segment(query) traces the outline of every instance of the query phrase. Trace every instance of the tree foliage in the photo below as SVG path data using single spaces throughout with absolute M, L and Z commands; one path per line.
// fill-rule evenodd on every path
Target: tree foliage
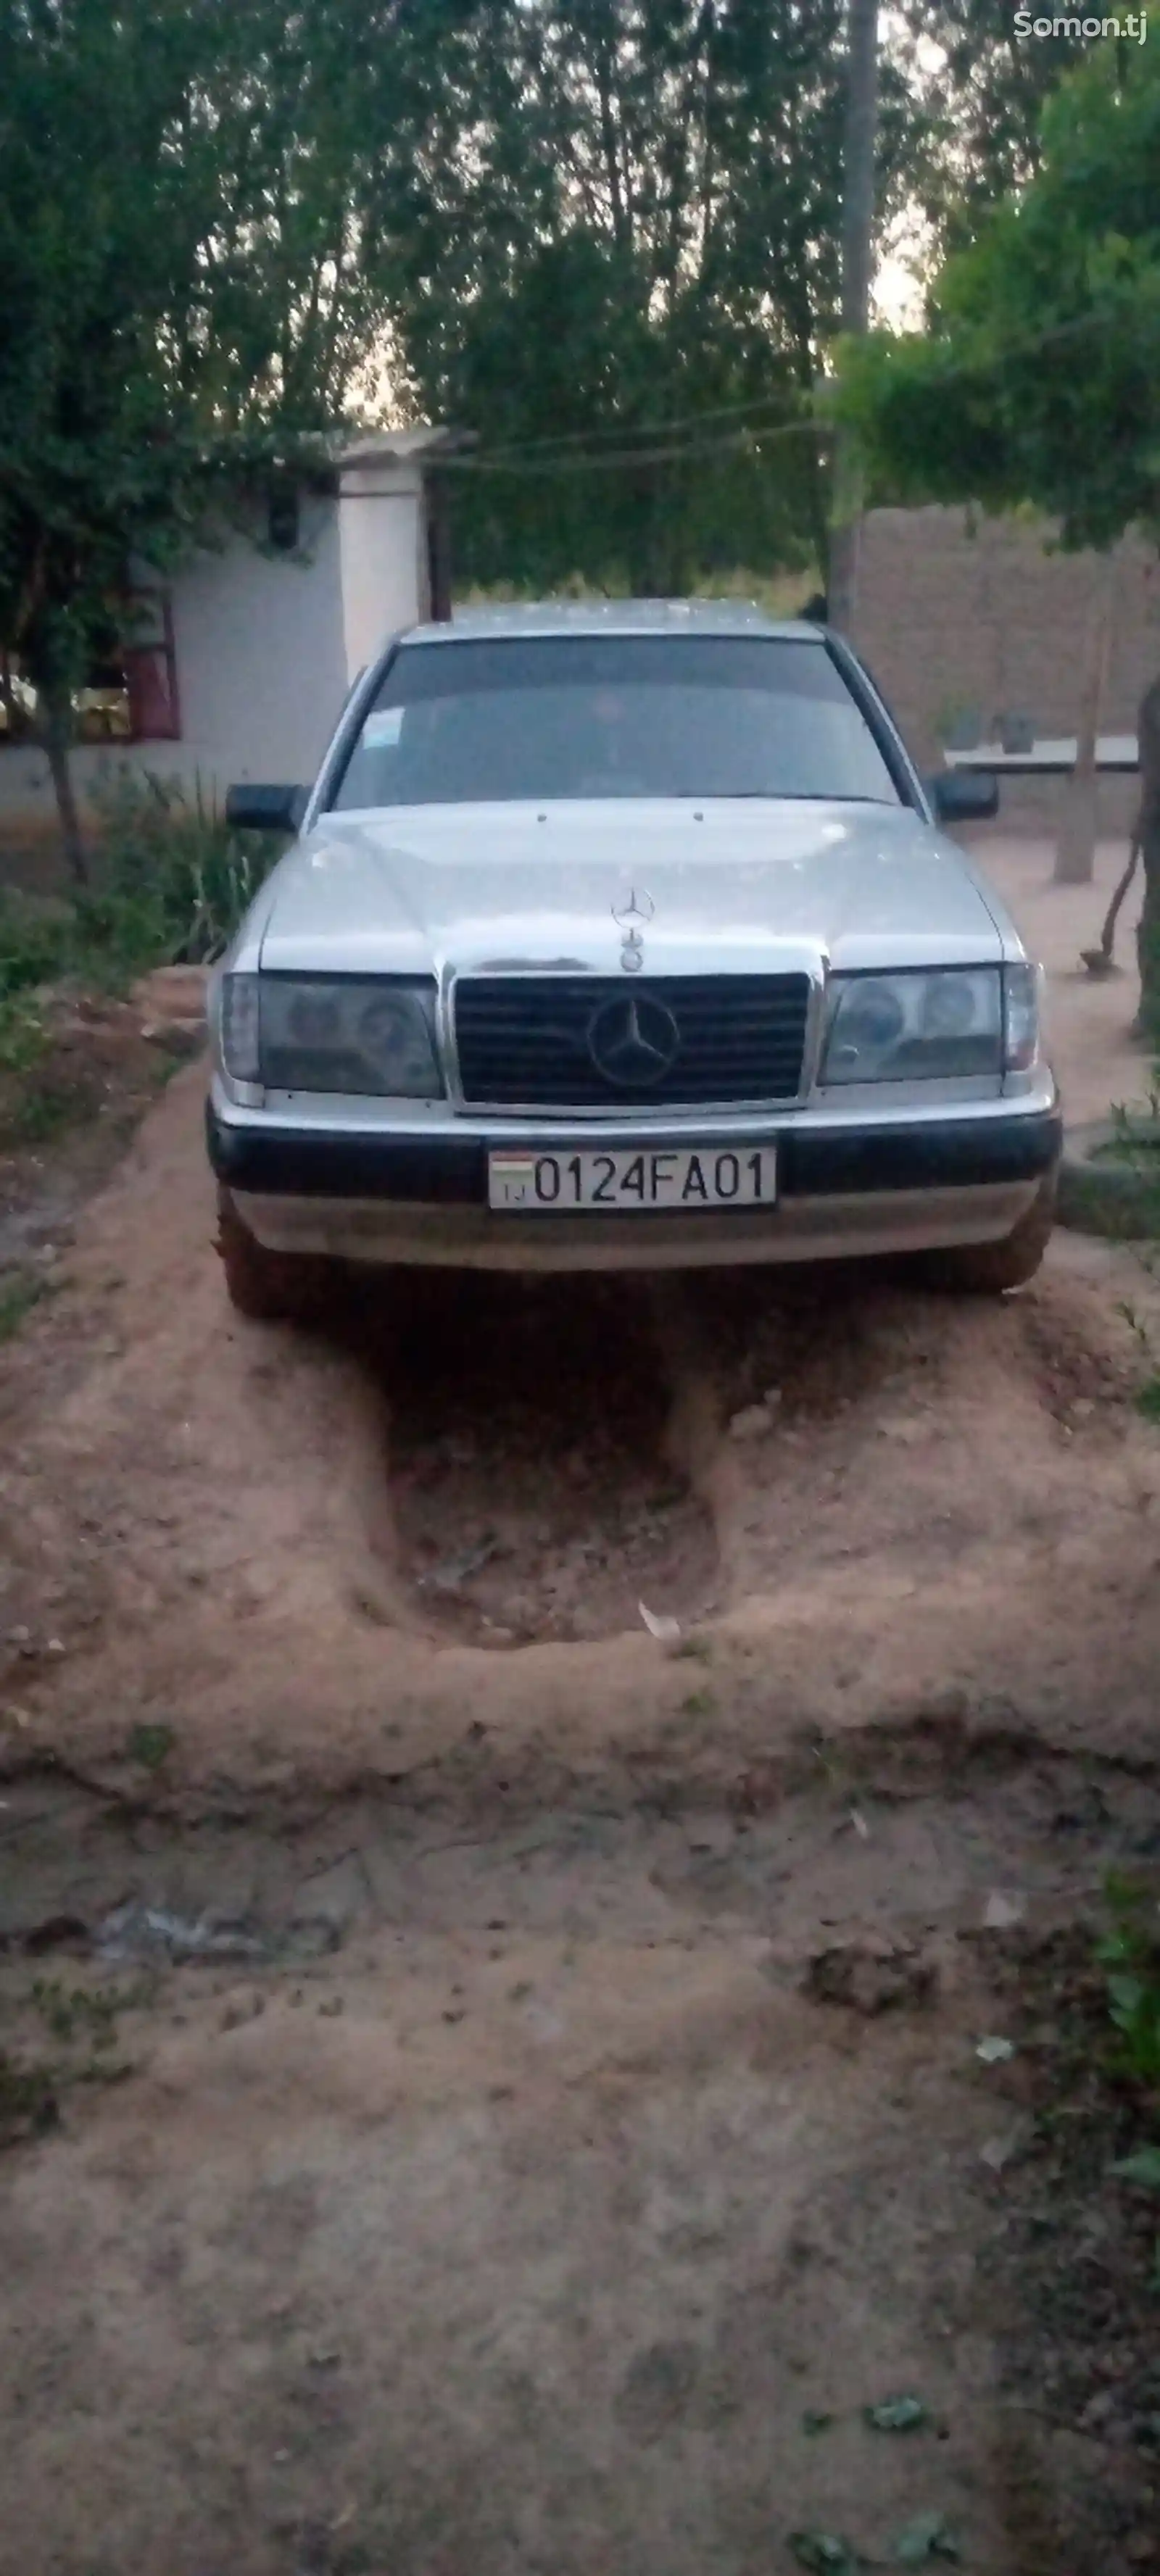
M 47 708 L 47 740 L 62 793 L 70 698 L 120 619 L 128 564 L 137 555 L 163 567 L 200 528 L 225 473 L 262 462 L 340 415 L 387 314 L 385 278 L 367 252 L 372 210 L 350 185 L 348 138 L 361 104 L 357 57 L 327 0 L 300 0 L 290 13 L 263 0 L 63 0 L 0 0 L 0 632 Z
M 1040 169 L 1024 188 L 998 205 L 971 246 L 949 257 L 932 291 L 927 332 L 894 338 L 882 333 L 842 357 L 843 400 L 860 423 L 878 473 L 901 498 L 977 501 L 997 509 L 1028 502 L 1059 519 L 1065 544 L 1107 546 L 1133 522 L 1160 522 L 1160 61 L 1141 48 L 1124 61 L 1109 45 L 1064 81 L 1043 111 Z
M 824 543 L 825 504 L 810 402 L 837 319 L 843 61 L 841 0 L 583 0 L 481 0 L 473 26 L 472 106 L 459 147 L 424 165 L 425 203 L 413 202 L 410 262 L 400 326 L 420 407 L 469 422 L 489 447 L 526 446 L 527 468 L 477 477 L 459 501 L 460 557 L 469 573 L 551 580 L 576 569 L 673 586 L 693 564 L 801 559 Z M 896 69 L 886 66 L 880 179 L 884 216 L 913 184 L 924 129 Z M 579 466 L 577 453 L 599 447 L 641 456 L 622 470 Z
M 1024 189 L 999 204 L 970 248 L 950 256 L 933 290 L 929 332 L 892 341 L 883 335 L 843 355 L 843 401 L 859 424 L 880 477 L 901 498 L 981 502 L 994 510 L 1029 503 L 1057 519 L 1065 545 L 1108 548 L 1134 523 L 1160 536 L 1160 62 L 1143 47 L 1127 56 L 1108 45 L 1064 81 L 1043 112 L 1040 167 Z M 1146 891 L 1139 940 L 1143 1026 L 1160 1025 L 1160 685 L 1157 679 L 1143 697 L 1139 722 L 1141 801 L 1138 825 Z
M 479 467 L 456 484 L 455 531 L 460 576 L 551 585 L 570 573 L 670 589 L 713 564 L 772 566 L 823 554 L 827 505 L 815 402 L 836 332 L 844 50 L 842 0 L 116 0 L 0 0 L 0 642 L 18 655 L 53 718 L 59 775 L 71 696 L 121 617 L 129 561 L 174 562 L 240 469 L 260 475 L 350 414 L 444 417 L 480 434 Z M 1011 47 L 998 0 L 939 0 L 928 30 L 945 48 L 942 74 L 892 46 L 883 67 L 878 209 L 884 226 L 908 204 L 940 206 L 1036 166 L 1031 105 L 1059 58 L 1057 47 Z M 977 270 L 947 271 L 929 352 L 903 354 L 911 386 L 882 452 L 959 441 L 948 484 L 975 455 L 981 489 L 1027 480 L 988 390 L 991 279 L 1018 266 L 997 232 L 979 243 Z M 1139 296 L 1130 205 L 1101 253 L 1122 306 Z M 938 373 L 965 338 L 978 382 L 946 423 Z M 1093 394 L 1064 341 L 1056 375 L 1077 404 Z M 1116 386 L 1146 408 L 1148 359 L 1129 384 L 1126 358 Z M 1067 317 L 1080 272 L 1050 286 Z M 1055 215 L 1047 208 L 1035 257 L 1047 261 Z
M 927 152 L 916 195 L 942 249 L 963 246 L 1001 197 L 1031 180 L 1041 165 L 1043 107 L 1065 75 L 1089 50 L 1081 36 L 1062 29 L 1048 40 L 1030 39 L 1017 31 L 1012 0 L 904 0 L 898 48 L 911 92 L 927 119 Z
M 59 705 L 91 656 L 130 553 L 170 559 L 201 525 L 213 474 L 361 409 L 460 419 L 498 456 L 458 487 L 456 552 L 463 575 L 550 583 L 575 570 L 666 587 L 717 561 L 775 564 L 822 553 L 827 501 L 812 404 L 837 323 L 843 53 L 841 0 L 290 0 L 0 0 L 0 261 L 6 289 L 0 348 L 0 632 Z M 963 176 L 945 101 L 893 52 L 884 64 L 879 186 L 881 221 Z M 1009 57 L 1006 118 L 998 0 L 945 0 L 934 26 L 988 136 L 1023 133 L 1028 51 Z M 983 89 L 972 50 L 992 14 Z M 624 466 L 581 461 L 629 451 Z

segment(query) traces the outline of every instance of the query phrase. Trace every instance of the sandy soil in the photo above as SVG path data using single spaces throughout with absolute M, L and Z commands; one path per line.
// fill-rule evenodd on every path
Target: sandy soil
M 2 2576 L 621 2576 L 777 2576 L 795 2529 L 838 2533 L 882 2563 L 920 2515 L 943 2514 L 983 2576 L 1122 2576 L 1160 2529 L 1149 2460 L 1050 2419 L 1006 2363 L 1020 2337 L 1020 2279 L 1004 2248 L 1004 2180 L 983 2154 L 1009 2115 L 1005 2074 L 974 2054 L 1000 2008 L 986 1912 L 998 1891 L 1044 1936 L 1091 1903 L 1109 1863 L 1155 1856 L 1160 1440 L 1132 1410 L 1140 1351 L 1116 1301 L 1150 1297 L 1136 1266 L 1061 1238 L 1040 1285 L 1000 1307 L 957 1303 L 864 1270 L 827 1279 L 369 1285 L 324 1338 L 244 1324 L 228 1313 L 215 1257 L 195 1067 L 179 1075 L 65 1254 L 65 1283 L 0 1356 L 0 2036 L 14 2063 L 45 2061 L 60 2125 L 13 2146 L 3 2163 L 0 2522 Z M 906 2438 L 869 2430 L 859 2410 L 902 2389 L 920 2393 L 930 2421 Z M 811 1964 L 837 1943 L 861 1962 L 845 2003 Z M 646 1633 L 638 1603 L 681 1624 L 676 1652 Z
M 243 1788 L 336 1788 L 360 1777 L 489 1780 L 547 1764 L 574 1777 L 643 1758 L 658 1772 L 721 1788 L 754 1759 L 779 1759 L 812 1728 L 833 1733 L 939 1706 L 1012 1712 L 1064 1742 L 1131 1743 L 1153 1711 L 1160 1448 L 1129 1406 L 1137 1355 L 1109 1296 L 1059 1260 L 1030 1294 L 1004 1305 L 971 1305 L 866 1275 L 771 1279 L 743 1273 L 666 1286 L 407 1278 L 371 1287 L 327 1339 L 243 1324 L 224 1307 L 199 1128 L 200 1072 L 179 1074 L 68 1256 L 68 1283 L 3 1356 L 6 1657 L 0 1689 L 31 1715 L 30 1736 L 106 1779 L 116 1775 L 131 1724 L 161 1715 L 176 1737 L 165 1784 L 192 1801 L 223 1773 Z M 713 1615 L 712 1657 L 728 1703 L 711 1729 L 687 1709 L 691 1672 L 644 1632 L 636 1600 L 691 1627 Z M 735 1416 L 772 1391 L 768 1432 L 731 1438 Z

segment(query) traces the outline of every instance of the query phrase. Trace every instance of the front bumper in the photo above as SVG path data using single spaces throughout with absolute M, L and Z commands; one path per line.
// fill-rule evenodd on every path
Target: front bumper
M 556 1217 L 492 1212 L 487 1205 L 487 1151 L 512 1143 L 511 1131 L 347 1134 L 268 1124 L 254 1113 L 208 1104 L 209 1160 L 254 1236 L 267 1248 L 372 1262 L 524 1270 L 657 1269 L 878 1255 L 1000 1240 L 1011 1232 L 1060 1157 L 1063 1126 L 1053 1088 L 1028 1104 L 986 1103 L 986 1114 L 951 1113 L 879 1123 L 771 1119 L 763 1133 L 779 1147 L 779 1203 L 769 1210 Z M 698 1133 L 687 1124 L 648 1137 L 655 1146 L 726 1142 L 722 1121 Z M 639 1143 L 639 1134 L 601 1127 L 601 1144 Z

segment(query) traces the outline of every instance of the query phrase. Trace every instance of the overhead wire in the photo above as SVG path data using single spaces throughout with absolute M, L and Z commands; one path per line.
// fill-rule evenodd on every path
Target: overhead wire
M 441 459 L 441 470 L 465 473 L 518 473 L 548 475 L 628 468 L 743 451 L 772 440 L 802 436 L 826 439 L 833 435 L 834 423 L 819 415 L 757 424 L 756 415 L 774 408 L 778 398 L 770 396 L 758 401 L 712 407 L 663 422 L 632 427 L 614 421 L 606 430 L 562 432 L 550 437 L 483 448 Z M 1009 342 L 992 357 L 983 355 L 947 363 L 940 378 L 945 383 L 985 374 L 1012 356 L 1023 357 L 1076 337 L 1114 318 L 1119 306 L 1093 305 L 1086 313 Z M 589 438 L 615 436 L 679 441 L 659 446 L 625 446 L 564 455 L 547 454 L 553 448 L 582 448 Z M 696 434 L 706 421 L 735 418 L 739 426 L 715 439 L 703 439 Z

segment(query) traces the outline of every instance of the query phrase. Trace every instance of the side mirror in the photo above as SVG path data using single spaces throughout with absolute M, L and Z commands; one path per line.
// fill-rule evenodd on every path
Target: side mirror
M 300 786 L 256 784 L 230 786 L 226 799 L 226 823 L 233 830 L 292 835 L 299 831 L 308 800 L 308 791 Z
M 990 820 L 998 813 L 999 787 L 995 772 L 963 769 L 942 771 L 927 783 L 938 821 L 948 824 L 961 824 Z

